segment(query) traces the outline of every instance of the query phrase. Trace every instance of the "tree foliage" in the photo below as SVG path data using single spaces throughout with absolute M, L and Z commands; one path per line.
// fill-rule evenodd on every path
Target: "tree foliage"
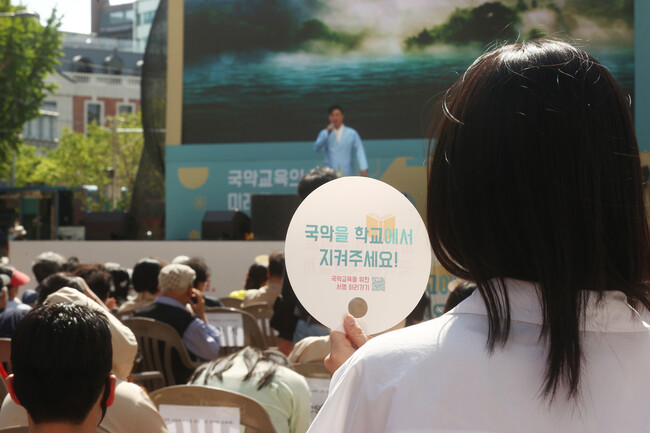
M 113 200 L 108 193 L 108 187 L 112 182 L 110 170 L 113 166 L 113 133 L 111 129 L 94 124 L 89 126 L 86 134 L 65 130 L 60 139 L 57 147 L 51 151 L 24 144 L 18 148 L 16 163 L 16 186 L 42 185 L 79 187 L 85 185 L 94 185 L 98 187 L 97 197 L 87 197 L 85 205 L 89 210 L 109 210 Z M 116 174 L 118 181 L 118 188 L 123 188 L 118 206 L 122 210 L 128 210 L 144 142 L 141 132 L 118 133 L 117 160 Z M 118 117 L 118 128 L 128 128 L 139 129 L 141 125 L 139 115 L 130 114 Z M 11 169 L 11 162 L 6 162 L 0 166 L 0 175 L 7 178 Z
M 44 27 L 33 16 L 9 15 L 13 13 L 19 13 L 25 10 L 25 6 L 13 6 L 9 0 L 0 0 L 0 14 L 8 14 L 0 17 L 0 160 L 7 160 L 13 151 L 17 150 L 20 144 L 20 133 L 25 123 L 39 115 L 39 109 L 47 93 L 54 90 L 54 86 L 45 84 L 44 79 L 59 63 L 61 40 L 58 30 L 60 22 L 54 10 Z
M 589 17 L 606 23 L 610 21 L 621 20 L 630 26 L 634 26 L 634 0 L 572 0 L 566 7 L 574 12 L 578 12 Z
M 520 20 L 517 10 L 509 7 L 500 2 L 489 2 L 474 8 L 457 8 L 451 15 L 446 22 L 428 29 L 424 29 L 419 33 L 406 39 L 405 43 L 406 49 L 421 48 L 436 43 L 444 43 L 461 44 L 474 42 L 489 43 L 497 41 L 507 41 L 516 40 L 518 33 L 516 27 Z
M 206 6 L 196 10 L 185 12 L 185 38 L 186 44 L 184 53 L 186 61 L 196 61 L 201 59 L 205 53 L 216 54 L 227 52 L 250 52 L 259 50 L 274 51 L 290 51 L 304 48 L 304 44 L 313 41 L 327 42 L 344 49 L 354 49 L 364 37 L 361 33 L 353 33 L 332 30 L 325 23 L 318 19 L 300 20 L 295 16 L 289 4 L 280 0 L 241 0 L 236 2 L 228 2 L 217 5 Z
M 525 12 L 527 9 L 528 11 L 528 6 L 525 1 L 526 0 L 518 0 L 516 5 L 515 8 L 516 10 L 520 12 Z

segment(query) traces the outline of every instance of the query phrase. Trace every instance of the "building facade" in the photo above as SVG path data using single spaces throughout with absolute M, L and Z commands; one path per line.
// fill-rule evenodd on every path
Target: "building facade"
M 109 0 L 91 0 L 91 32 L 97 36 L 102 37 L 132 40 L 133 36 L 134 11 L 133 7 L 133 3 L 129 3 L 116 5 L 111 5 Z
M 154 18 L 160 2 L 160 0 L 137 0 L 133 5 L 135 18 L 133 30 L 133 40 L 136 48 L 143 51 L 145 50 L 148 38 Z
M 60 66 L 55 73 L 46 78 L 46 82 L 57 84 L 57 89 L 45 99 L 39 117 L 27 123 L 23 131 L 23 137 L 28 144 L 51 148 L 55 147 L 64 129 L 83 133 L 92 122 L 105 126 L 107 119 L 122 113 L 136 113 L 140 107 L 140 71 L 142 63 L 143 52 L 135 48 L 132 41 L 94 37 L 87 35 L 65 34 L 62 48 L 64 53 Z

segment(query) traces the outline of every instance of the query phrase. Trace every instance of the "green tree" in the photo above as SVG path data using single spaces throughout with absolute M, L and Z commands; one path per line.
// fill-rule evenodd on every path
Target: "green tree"
M 531 40 L 540 39 L 546 37 L 546 33 L 542 30 L 538 28 L 532 28 L 527 34 L 524 38 L 526 40 Z
M 84 205 L 92 211 L 112 209 L 112 198 L 107 191 L 112 182 L 114 135 L 111 129 L 93 124 L 88 127 L 87 134 L 77 133 L 65 129 L 56 148 L 40 158 L 36 156 L 36 161 L 26 165 L 31 172 L 17 175 L 17 185 L 22 186 L 18 180 L 31 184 L 42 184 L 54 186 L 64 186 L 79 187 L 85 185 L 96 185 L 98 189 L 97 199 L 86 198 Z M 118 206 L 119 210 L 128 210 L 144 143 L 141 128 L 140 115 L 130 114 L 118 117 L 118 130 L 131 128 L 132 132 L 118 132 L 117 137 L 117 151 L 115 155 L 117 162 L 114 173 L 117 178 L 117 185 L 121 192 Z M 113 119 L 109 119 L 110 125 Z
M 487 2 L 475 8 L 458 8 L 454 10 L 446 22 L 429 29 L 425 29 L 416 35 L 409 37 L 405 40 L 406 49 L 420 48 L 437 43 L 461 44 L 474 42 L 489 43 L 497 41 L 515 41 L 517 37 L 516 25 L 520 22 L 520 17 L 516 9 L 507 6 L 500 2 Z
M 33 174 L 38 168 L 44 158 L 46 150 L 41 150 L 34 146 L 28 145 L 23 142 L 20 142 L 12 158 L 8 158 L 0 161 L 0 178 L 8 184 L 10 184 L 10 179 L 15 176 L 15 186 L 19 187 L 28 186 L 33 183 Z
M 20 133 L 25 123 L 39 115 L 39 108 L 47 93 L 54 90 L 54 85 L 44 83 L 45 77 L 52 72 L 59 63 L 61 41 L 58 29 L 60 22 L 55 10 L 43 27 L 34 16 L 20 14 L 25 12 L 25 6 L 13 6 L 9 0 L 0 0 L 0 160 L 5 160 L 21 146 Z

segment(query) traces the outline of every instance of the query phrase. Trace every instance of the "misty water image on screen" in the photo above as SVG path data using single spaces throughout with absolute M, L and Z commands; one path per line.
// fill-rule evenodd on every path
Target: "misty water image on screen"
M 434 104 L 476 57 L 497 44 L 547 37 L 569 41 L 589 52 L 608 68 L 625 92 L 634 94 L 633 0 L 610 1 L 606 0 L 518 0 L 495 2 L 476 0 L 357 0 L 241 0 L 231 1 L 185 0 L 185 25 L 183 91 L 183 144 L 292 141 L 314 140 L 320 129 L 327 126 L 327 108 L 333 104 L 342 105 L 346 123 L 356 129 L 364 139 L 420 138 L 426 134 Z

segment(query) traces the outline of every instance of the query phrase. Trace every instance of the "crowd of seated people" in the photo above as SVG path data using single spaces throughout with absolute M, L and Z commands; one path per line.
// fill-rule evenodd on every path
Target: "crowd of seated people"
M 91 328 L 85 328 L 90 320 L 105 323 L 110 333 L 110 377 L 115 377 L 114 386 L 106 377 L 105 368 L 95 364 L 103 379 L 100 395 L 85 398 L 87 408 L 72 417 L 64 411 L 54 418 L 51 410 L 43 415 L 35 408 L 42 400 L 24 397 L 25 393 L 35 393 L 37 384 L 21 385 L 21 376 L 30 374 L 31 369 L 43 367 L 45 371 L 60 371 L 63 375 L 55 386 L 60 387 L 70 373 L 56 356 L 64 356 L 67 351 L 79 354 L 70 368 L 79 369 L 78 363 L 92 362 L 85 360 L 85 350 L 91 348 L 98 358 L 108 351 L 96 349 L 101 342 L 88 342 L 89 347 L 73 348 L 72 343 L 47 357 L 30 352 L 34 362 L 21 369 L 14 369 L 14 382 L 19 383 L 4 400 L 0 409 L 0 428 L 33 424 L 35 429 L 52 429 L 52 423 L 83 425 L 101 420 L 101 426 L 111 432 L 167 432 L 166 424 L 142 386 L 132 382 L 134 370 L 138 365 L 138 343 L 133 333 L 122 321 L 132 318 L 146 317 L 168 324 L 177 332 L 198 369 L 173 370 L 176 383 L 198 384 L 237 392 L 257 400 L 267 412 L 277 432 L 304 433 L 310 424 L 310 390 L 304 377 L 292 370 L 292 364 L 302 362 L 321 362 L 328 351 L 328 336 L 318 343 L 319 357 L 290 359 L 275 348 L 264 350 L 249 346 L 223 357 L 220 348 L 220 332 L 206 317 L 205 308 L 222 306 L 221 300 L 204 296 L 211 273 L 203 258 L 183 256 L 172 264 L 161 258 L 147 257 L 137 261 L 130 270 L 116 263 L 85 263 L 76 257 L 70 260 L 54 252 L 47 252 L 36 256 L 31 270 L 36 281 L 35 288 L 24 292 L 25 304 L 12 292 L 18 307 L 9 308 L 9 288 L 29 284 L 30 277 L 7 264 L 0 266 L 0 283 L 4 286 L 0 296 L 0 330 L 7 328 L 6 338 L 21 333 L 13 342 L 17 366 L 25 362 L 25 354 L 21 356 L 19 347 L 26 341 L 42 341 L 57 345 L 64 335 L 31 335 L 38 322 L 54 321 L 56 325 L 49 330 L 56 333 L 58 321 L 55 316 L 68 318 L 77 314 L 79 329 L 68 329 L 69 333 L 95 331 L 104 325 L 95 323 Z M 285 273 L 283 252 L 274 252 L 266 256 L 258 256 L 253 275 L 247 275 L 248 286 L 241 307 L 264 304 L 272 308 L 280 294 Z M 51 350 L 49 345 L 39 343 L 39 350 Z M 53 393 L 45 384 L 40 393 Z M 21 331 L 21 323 L 30 323 L 24 327 L 30 331 Z M 62 404 L 75 404 L 71 397 Z M 79 374 L 94 374 L 81 368 Z M 80 385 L 70 382 L 70 389 Z

